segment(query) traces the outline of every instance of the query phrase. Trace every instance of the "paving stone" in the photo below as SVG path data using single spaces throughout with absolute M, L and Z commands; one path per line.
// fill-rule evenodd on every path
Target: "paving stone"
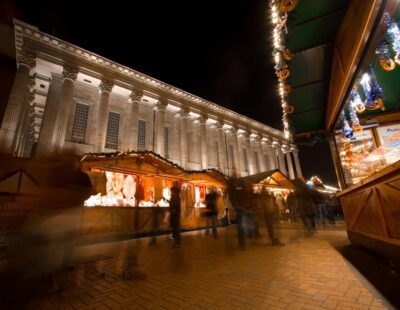
M 75 309 L 243 309 L 366 309 L 386 309 L 378 296 L 374 295 L 348 265 L 346 261 L 331 244 L 331 240 L 347 243 L 346 231 L 322 231 L 311 238 L 303 238 L 303 232 L 294 229 L 280 230 L 280 236 L 286 246 L 277 248 L 271 246 L 266 238 L 247 240 L 246 251 L 240 251 L 237 245 L 235 225 L 219 230 L 220 238 L 212 240 L 194 232 L 183 234 L 181 249 L 171 249 L 171 240 L 167 237 L 159 236 L 155 247 L 147 247 L 148 240 L 142 239 L 138 246 L 139 268 L 147 277 L 143 279 L 124 280 L 121 276 L 124 257 L 123 251 L 116 253 L 114 257 L 98 263 L 89 263 L 77 266 L 69 275 L 69 285 L 61 296 L 43 296 L 34 303 L 44 309 L 58 309 L 71 307 Z M 138 242 L 134 240 L 119 243 L 125 244 Z M 85 247 L 80 247 L 78 251 L 85 252 Z M 267 237 L 267 232 L 263 228 L 262 234 Z M 100 253 L 103 245 L 98 245 Z M 101 276 L 100 272 L 105 272 L 105 276 Z

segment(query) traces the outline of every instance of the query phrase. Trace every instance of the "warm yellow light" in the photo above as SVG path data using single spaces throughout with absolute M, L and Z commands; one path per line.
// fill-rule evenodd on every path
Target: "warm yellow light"
M 271 6 L 271 20 L 274 25 L 272 36 L 274 49 L 279 50 L 273 54 L 273 59 L 276 65 L 277 70 L 282 67 L 282 62 L 284 62 L 281 55 L 280 51 L 282 51 L 284 47 L 281 35 L 282 34 L 282 30 L 285 26 L 287 15 L 283 16 L 286 18 L 281 19 L 280 14 L 278 8 L 276 4 Z M 284 134 L 285 138 L 289 139 L 290 137 L 289 125 L 287 119 L 287 115 L 285 109 L 288 104 L 285 100 L 285 96 L 284 85 L 283 83 L 279 83 L 278 91 L 281 100 L 281 104 L 283 111 L 283 115 L 282 119 L 284 127 Z

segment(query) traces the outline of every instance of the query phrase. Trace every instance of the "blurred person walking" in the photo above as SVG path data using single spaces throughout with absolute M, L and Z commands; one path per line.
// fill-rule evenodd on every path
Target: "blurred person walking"
M 307 234 L 310 235 L 316 231 L 315 218 L 315 208 L 316 210 L 312 197 L 308 194 L 305 193 L 298 197 L 298 206 L 301 217 Z
M 244 207 L 240 198 L 239 199 L 240 194 L 243 194 L 243 189 L 234 179 L 230 179 L 228 185 L 228 197 L 231 205 L 236 213 L 236 218 L 237 232 L 239 248 L 244 251 L 245 247 L 245 233 L 243 223 L 244 211 Z
M 290 216 L 291 222 L 296 222 L 297 220 L 296 216 L 297 208 L 297 201 L 295 193 L 292 192 L 288 194 L 287 201 L 287 205 L 290 211 Z
M 181 242 L 180 229 L 180 221 L 181 205 L 181 201 L 180 194 L 181 190 L 180 185 L 178 181 L 174 181 L 174 182 L 171 188 L 171 197 L 169 209 L 170 211 L 170 226 L 172 230 L 172 236 L 174 240 L 174 247 L 180 247 Z
M 206 211 L 206 228 L 205 235 L 208 236 L 210 228 L 212 229 L 212 237 L 217 238 L 217 227 L 216 229 L 217 223 L 217 194 L 216 190 L 213 186 L 205 197 Z
M 263 187 L 259 195 L 258 202 L 261 209 L 263 213 L 264 221 L 266 225 L 269 237 L 273 246 L 283 246 L 284 244 L 280 242 L 275 233 L 274 226 L 276 221 L 276 217 L 279 216 L 279 208 L 276 202 L 275 203 L 275 198 L 273 194 L 269 193 L 265 187 Z
M 276 197 L 276 204 L 278 205 L 279 213 L 279 219 L 281 222 L 285 221 L 286 218 L 285 213 L 286 207 L 286 203 L 284 198 L 281 194 L 277 194 Z

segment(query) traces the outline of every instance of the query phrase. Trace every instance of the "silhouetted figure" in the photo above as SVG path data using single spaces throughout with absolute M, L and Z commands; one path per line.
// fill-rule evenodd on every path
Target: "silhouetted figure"
M 217 194 L 216 189 L 212 188 L 211 188 L 209 192 L 206 196 L 205 198 L 206 210 L 205 219 L 206 217 L 206 230 L 205 235 L 208 236 L 209 234 L 210 226 L 212 229 L 212 235 L 215 239 L 217 236 L 217 204 L 216 206 L 217 200 Z
M 245 233 L 243 225 L 244 208 L 241 201 L 239 197 L 239 195 L 243 193 L 243 187 L 241 187 L 237 185 L 235 180 L 234 179 L 230 179 L 228 186 L 228 193 L 230 201 L 231 204 L 236 213 L 236 221 L 237 227 L 238 241 L 240 249 L 244 250 L 245 248 Z
M 296 219 L 297 206 L 297 202 L 295 194 L 296 193 L 290 192 L 287 198 L 287 205 L 290 211 L 291 219 L 292 222 L 296 222 L 297 218 Z
M 272 194 L 267 191 L 265 187 L 263 187 L 259 195 L 258 202 L 263 212 L 264 216 L 264 220 L 267 227 L 269 237 L 273 246 L 280 246 L 285 245 L 279 241 L 275 234 L 274 227 L 276 220 L 277 216 L 279 216 L 279 208 L 276 203 L 275 198 Z
M 327 211 L 326 197 L 321 193 L 317 191 L 314 191 L 313 196 L 314 202 L 316 205 L 316 210 L 317 218 L 319 222 L 319 224 L 325 226 L 327 217 Z
M 171 197 L 169 209 L 170 209 L 170 225 L 172 229 L 172 234 L 174 241 L 174 247 L 179 247 L 181 243 L 180 232 L 180 217 L 181 205 L 180 190 L 180 186 L 178 181 L 174 181 L 173 186 L 171 188 Z
M 310 234 L 314 232 L 316 228 L 315 223 L 315 206 L 311 196 L 307 194 L 302 194 L 298 199 L 298 206 L 301 217 L 305 228 L 307 233 Z

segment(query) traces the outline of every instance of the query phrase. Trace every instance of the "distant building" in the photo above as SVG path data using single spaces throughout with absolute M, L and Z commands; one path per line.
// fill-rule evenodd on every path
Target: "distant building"
M 151 150 L 185 168 L 194 170 L 216 168 L 230 176 L 244 176 L 277 168 L 292 179 L 302 176 L 296 146 L 285 140 L 283 132 L 275 129 L 114 62 L 42 32 L 36 27 L 14 20 L 17 67 L 17 71 L 3 119 L 0 135 L 0 146 L 2 151 L 19 156 L 43 155 L 72 151 L 79 154 L 134 150 Z

